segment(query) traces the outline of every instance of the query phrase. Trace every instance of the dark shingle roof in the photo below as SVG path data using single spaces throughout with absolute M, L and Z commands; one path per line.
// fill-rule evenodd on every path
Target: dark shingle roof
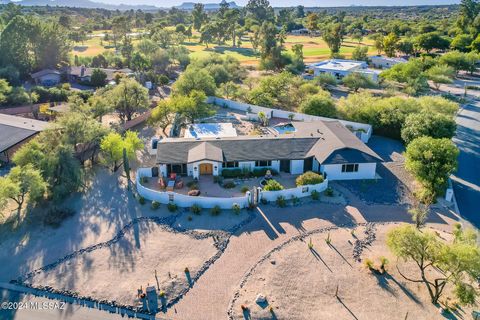
M 157 163 L 189 163 L 202 160 L 229 161 L 275 160 L 288 159 L 305 159 L 313 156 L 321 163 L 343 163 L 348 160 L 357 163 L 383 161 L 380 157 L 338 121 L 316 121 L 312 122 L 293 122 L 296 130 L 294 134 L 275 136 L 244 136 L 216 139 L 207 139 L 197 140 L 190 138 L 173 138 L 160 141 L 157 146 Z
M 45 129 L 48 125 L 48 123 L 41 121 L 15 116 L 0 114 L 0 152 L 2 152 L 30 137 Z
M 59 75 L 61 74 L 60 71 L 53 69 L 44 69 L 32 74 L 31 75 L 31 76 L 33 79 L 42 77 L 43 76 L 50 74 L 54 74 Z

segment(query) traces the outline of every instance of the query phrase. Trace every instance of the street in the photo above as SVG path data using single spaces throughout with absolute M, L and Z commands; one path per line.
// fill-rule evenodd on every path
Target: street
M 456 135 L 453 140 L 460 150 L 458 171 L 452 175 L 452 180 L 456 199 L 461 216 L 470 222 L 478 228 L 480 227 L 480 102 L 473 105 L 465 105 L 463 110 L 460 111 L 456 118 L 457 126 L 457 130 Z

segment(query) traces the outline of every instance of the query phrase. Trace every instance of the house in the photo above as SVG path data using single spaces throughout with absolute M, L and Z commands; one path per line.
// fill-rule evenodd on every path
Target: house
M 53 69 L 45 69 L 31 74 L 31 77 L 36 85 L 49 86 L 53 86 L 58 85 L 61 81 L 61 72 L 57 70 Z
M 334 76 L 339 80 L 348 75 L 354 72 L 357 72 L 371 77 L 373 81 L 377 81 L 379 72 L 368 68 L 368 64 L 364 61 L 360 61 L 339 59 L 332 59 L 308 65 L 307 68 L 312 72 L 314 76 L 317 76 L 324 73 L 328 73 Z
M 322 173 L 331 180 L 372 179 L 376 177 L 376 164 L 383 160 L 348 129 L 338 121 L 313 121 L 311 122 L 292 122 L 294 129 L 288 134 L 280 134 L 261 136 L 249 136 L 202 138 L 167 138 L 153 143 L 153 149 L 156 149 L 156 161 L 159 167 L 159 172 L 164 176 L 174 173 L 191 176 L 198 179 L 200 175 L 220 175 L 222 171 L 237 168 L 251 171 L 258 168 L 268 168 L 280 172 L 286 172 L 292 174 L 299 174 L 309 171 Z
M 47 122 L 4 114 L 0 114 L 0 161 L 6 163 L 10 161 L 14 153 L 25 143 L 40 132 L 46 129 L 48 125 Z
M 134 73 L 133 71 L 127 68 L 121 69 L 99 68 L 91 68 L 83 66 L 71 66 L 65 69 L 65 73 L 66 73 L 70 82 L 90 82 L 92 73 L 96 69 L 103 71 L 107 75 L 106 82 L 109 82 L 115 79 L 115 74 L 122 74 L 128 76 Z
M 382 69 L 386 69 L 390 68 L 395 65 L 400 63 L 404 63 L 408 61 L 407 60 L 403 58 L 399 57 L 388 57 L 380 55 L 377 55 L 369 57 L 370 63 L 373 67 Z

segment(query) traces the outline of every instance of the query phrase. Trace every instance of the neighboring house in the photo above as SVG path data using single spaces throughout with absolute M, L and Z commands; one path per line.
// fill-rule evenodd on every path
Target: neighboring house
M 334 76 L 339 80 L 348 75 L 354 72 L 357 72 L 371 77 L 373 81 L 377 81 L 379 72 L 368 68 L 368 64 L 364 61 L 360 61 L 339 59 L 332 59 L 316 63 L 314 63 L 307 66 L 308 69 L 312 72 L 314 76 L 317 76 L 324 73 L 328 73 Z
M 400 63 L 404 63 L 408 61 L 407 60 L 403 58 L 399 57 L 388 57 L 380 55 L 370 56 L 369 58 L 371 65 L 376 68 L 385 69 L 391 68 L 393 66 Z
M 133 71 L 127 68 L 121 69 L 94 68 L 91 68 L 83 66 L 72 66 L 65 69 L 65 72 L 70 82 L 90 82 L 92 73 L 96 69 L 103 71 L 107 75 L 106 82 L 109 82 L 115 79 L 115 74 L 123 74 L 127 76 L 133 74 Z
M 0 114 L 0 161 L 3 162 L 8 163 L 11 159 L 16 150 L 17 150 L 25 143 L 40 132 L 46 129 L 48 125 L 47 122 L 4 114 Z
M 31 73 L 31 78 L 34 80 L 35 84 L 45 86 L 53 86 L 58 85 L 61 81 L 61 72 L 57 70 L 53 69 L 44 69 L 32 74 Z
M 156 158 L 160 173 L 164 176 L 174 173 L 191 176 L 197 178 L 201 175 L 219 175 L 222 171 L 237 168 L 244 170 L 253 170 L 257 168 L 270 168 L 276 171 L 294 174 L 300 174 L 308 171 L 321 172 L 331 180 L 366 179 L 373 179 L 376 175 L 376 164 L 383 160 L 344 126 L 339 121 L 314 121 L 312 122 L 292 122 L 295 129 L 293 133 L 268 136 L 245 136 L 195 139 L 191 138 L 169 138 L 153 142 L 152 146 L 156 153 Z

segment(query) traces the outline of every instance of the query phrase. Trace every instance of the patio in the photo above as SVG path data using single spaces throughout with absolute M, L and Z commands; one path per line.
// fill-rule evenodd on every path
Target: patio
M 199 195 L 206 197 L 213 197 L 226 198 L 243 196 L 245 193 L 241 191 L 247 187 L 250 191 L 255 187 L 261 186 L 260 182 L 265 178 L 261 177 L 255 177 L 243 179 L 239 178 L 223 178 L 223 183 L 230 181 L 235 182 L 235 187 L 231 188 L 225 188 L 217 182 L 213 175 L 201 175 L 198 181 L 189 176 L 178 177 L 177 182 L 180 178 L 183 182 L 183 187 L 172 190 L 177 193 L 187 195 L 189 191 L 193 189 L 200 190 L 201 194 Z M 295 179 L 299 176 L 286 173 L 279 173 L 273 178 L 287 189 L 296 187 Z M 165 189 L 161 189 L 157 178 L 150 178 L 143 182 L 142 185 L 153 190 L 165 191 Z

